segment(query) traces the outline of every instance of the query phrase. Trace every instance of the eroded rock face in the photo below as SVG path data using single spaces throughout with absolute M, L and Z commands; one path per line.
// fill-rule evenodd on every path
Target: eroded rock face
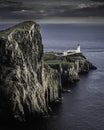
M 79 81 L 79 77 L 78 70 L 79 69 L 77 63 L 70 64 L 66 63 L 63 63 L 59 64 L 50 64 L 48 65 L 54 69 L 58 70 L 59 73 L 61 78 L 61 83 L 64 88 L 64 85 L 78 81 Z
M 51 67 L 46 64 L 44 66 L 44 76 L 43 74 L 44 78 L 43 76 L 44 81 L 43 79 L 44 82 L 43 83 L 46 89 L 45 94 L 46 102 L 48 106 L 46 107 L 51 107 L 49 106 L 51 102 L 57 102 L 61 97 L 62 87 L 60 73 L 55 69 L 49 68 Z
M 69 56 L 63 57 L 58 57 L 53 53 L 54 54 L 49 53 L 44 59 L 45 59 L 45 63 L 44 64 L 43 57 L 43 49 L 42 40 L 40 32 L 40 26 L 36 23 L 31 21 L 27 21 L 27 22 L 22 23 L 15 26 L 4 31 L 0 31 L 0 118 L 14 118 L 21 121 L 28 120 L 39 115 L 46 115 L 50 109 L 50 103 L 53 102 L 57 101 L 61 98 L 61 94 L 63 87 L 61 86 L 65 83 L 69 84 L 79 80 L 79 73 L 85 73 L 89 71 L 91 69 L 95 69 L 96 67 L 91 64 L 81 53 L 76 55 Z
M 54 69 L 55 69 L 60 73 L 61 81 L 63 88 L 65 85 L 69 85 L 70 87 L 70 83 L 73 83 L 80 80 L 79 75 L 79 74 L 83 73 L 87 73 L 92 69 L 96 69 L 96 68 L 92 63 L 87 60 L 85 56 L 81 53 L 71 55 L 63 56 L 58 56 L 54 53 L 46 53 L 44 57 L 45 61 L 48 65 Z
M 60 84 L 58 81 L 59 81 L 58 73 L 55 71 L 49 68 L 48 69 L 49 72 L 46 72 L 43 65 L 43 48 L 39 25 L 34 22 L 28 21 L 15 26 L 9 29 L 0 32 L 0 115 L 6 115 L 5 118 L 8 117 L 13 117 L 17 119 L 22 121 L 35 116 L 38 114 L 43 114 L 47 113 L 48 107 L 48 100 L 53 101 L 57 99 L 55 98 L 59 98 L 59 92 L 58 88 Z M 53 81 L 50 83 L 49 79 Z

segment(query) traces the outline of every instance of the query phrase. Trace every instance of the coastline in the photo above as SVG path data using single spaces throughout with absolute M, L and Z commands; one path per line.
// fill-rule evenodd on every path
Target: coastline
M 88 60 L 83 54 L 81 51 L 81 53 L 77 53 L 70 55 L 62 56 L 61 53 L 55 52 L 45 52 L 44 55 L 44 59 L 45 63 L 49 65 L 52 68 L 57 70 L 60 74 L 62 86 L 67 85 L 65 84 L 69 84 L 69 85 L 76 82 L 80 80 L 80 74 L 85 74 L 89 72 L 90 70 L 94 70 L 98 68 L 95 66 L 90 62 Z
M 1 100 L 1 108 L 0 115 L 6 115 L 3 117 L 11 118 L 23 122 L 31 119 L 37 117 L 46 116 L 50 110 L 51 105 L 49 105 L 53 102 L 61 101 L 60 100 L 62 91 L 65 91 L 63 87 L 65 83 L 66 84 L 74 83 L 79 80 L 79 73 L 87 73 L 92 69 L 96 69 L 96 67 L 89 62 L 82 53 L 76 54 L 70 56 L 58 57 L 53 53 L 49 53 L 49 54 L 44 53 L 42 42 L 42 37 L 41 37 L 39 25 L 34 22 L 30 21 L 29 21 L 22 23 L 4 31 L 1 31 L 0 37 L 1 47 L 0 56 L 2 60 L 1 59 L 0 68 L 1 66 L 0 75 L 1 86 L 0 89 L 0 93 L 2 93 Z M 7 106 L 5 109 L 5 105 Z M 7 110 L 8 107 L 8 112 Z

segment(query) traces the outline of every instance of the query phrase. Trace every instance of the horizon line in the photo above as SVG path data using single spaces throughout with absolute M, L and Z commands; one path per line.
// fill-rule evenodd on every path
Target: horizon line
M 14 20 L 6 19 L 8 20 L 4 19 L 0 20 L 0 24 L 8 24 L 6 23 L 10 24 L 14 24 L 26 21 L 32 21 L 42 24 L 42 23 L 45 24 L 45 23 L 48 24 L 53 24 L 51 23 L 56 24 L 62 24 L 60 23 L 65 24 L 69 24 L 67 23 L 71 24 L 69 23 L 76 24 L 85 24 L 83 23 L 88 24 L 92 23 L 93 25 L 93 23 L 98 24 L 104 24 L 104 17 L 54 17 L 52 18 L 51 16 L 50 18 L 38 19 L 12 19 Z

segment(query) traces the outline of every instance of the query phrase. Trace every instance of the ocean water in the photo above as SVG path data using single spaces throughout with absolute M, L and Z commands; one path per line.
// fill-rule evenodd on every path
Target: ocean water
M 80 44 L 81 48 L 81 50 L 84 54 L 93 64 L 97 66 L 98 70 L 90 71 L 88 74 L 80 76 L 81 80 L 77 83 L 75 84 L 70 93 L 63 93 L 62 103 L 56 105 L 53 112 L 52 116 L 51 116 L 43 121 L 39 121 L 39 125 L 34 123 L 27 127 L 28 126 L 22 127 L 24 128 L 28 128 L 31 130 L 104 130 L 104 24 L 41 24 L 41 30 L 43 41 L 45 51 L 63 51 L 71 48 L 72 49 L 76 49 L 78 43 Z M 0 29 L 4 29 L 12 25 L 0 25 Z
M 42 29 L 43 41 L 45 48 L 46 51 L 61 51 L 69 49 L 76 48 L 77 44 L 79 43 L 81 45 L 82 51 L 96 51 L 96 49 L 100 51 L 103 51 L 104 47 L 103 43 L 104 41 L 104 35 L 103 37 L 104 31 L 104 24 L 100 25 L 102 24 L 44 24 L 43 26 L 42 24 Z M 99 45 L 99 48 L 98 47 Z

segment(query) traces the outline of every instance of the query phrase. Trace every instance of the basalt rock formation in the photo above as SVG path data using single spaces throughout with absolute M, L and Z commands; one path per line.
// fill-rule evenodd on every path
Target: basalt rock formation
M 92 69 L 96 69 L 96 67 L 86 59 L 86 58 L 82 53 L 78 53 L 70 55 L 64 56 L 60 55 L 60 53 L 55 53 L 51 52 L 53 53 L 45 53 L 44 55 L 44 59 L 47 64 L 54 69 L 55 69 L 60 73 L 62 86 L 63 86 L 62 89 L 63 87 L 64 89 L 64 85 L 68 84 L 67 85 L 69 84 L 70 87 L 70 83 L 75 83 L 75 82 L 80 80 L 80 78 L 79 74 L 86 73 L 87 73 Z
M 36 23 L 31 21 L 27 21 L 27 22 L 22 23 L 8 29 L 0 32 L 0 117 L 9 118 L 14 118 L 21 121 L 27 120 L 36 116 L 41 115 L 47 114 L 49 107 L 50 102 L 54 101 L 60 98 L 60 87 L 61 89 L 60 78 L 59 73 L 48 66 L 43 64 L 43 49 L 42 40 L 40 32 L 40 26 Z
M 49 110 L 50 110 L 51 104 L 53 102 L 59 101 L 61 97 L 62 87 L 63 84 L 76 82 L 79 78 L 79 73 L 85 73 L 89 71 L 90 69 L 94 69 L 97 67 L 95 67 L 80 53 L 77 55 L 68 56 L 62 57 L 64 56 L 56 56 L 55 52 L 51 54 L 51 53 L 43 55 L 43 48 L 42 39 L 40 31 L 40 26 L 36 23 L 31 21 L 27 21 L 22 23 L 3 31 L 0 31 L 0 119 L 4 118 L 15 119 L 21 121 L 29 120 L 33 118 L 41 115 L 42 116 L 47 115 Z

